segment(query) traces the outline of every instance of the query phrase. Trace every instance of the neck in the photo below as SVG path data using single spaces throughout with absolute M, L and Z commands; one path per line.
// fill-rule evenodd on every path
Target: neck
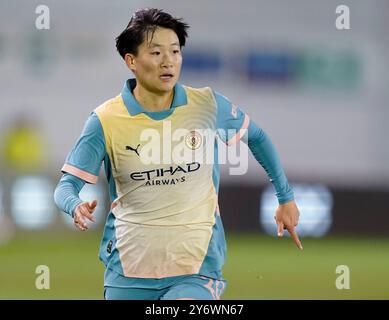
M 164 93 L 156 93 L 148 91 L 147 89 L 141 86 L 137 83 L 136 87 L 134 88 L 133 93 L 135 98 L 142 106 L 147 111 L 152 112 L 156 112 L 165 110 L 170 109 L 171 104 L 173 100 L 174 94 L 174 90 Z

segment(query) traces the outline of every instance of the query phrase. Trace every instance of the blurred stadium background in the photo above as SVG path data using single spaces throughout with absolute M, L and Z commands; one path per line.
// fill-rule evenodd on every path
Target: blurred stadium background
M 242 4 L 235 1 L 94 1 L 90 3 L 75 1 L 9 1 L 1 0 L 0 5 L 0 223 L 0 299 L 102 299 L 103 267 L 97 257 L 102 227 L 108 209 L 105 180 L 102 174 L 98 185 L 85 187 L 82 197 L 86 200 L 98 197 L 98 225 L 86 233 L 75 232 L 71 224 L 71 219 L 58 211 L 53 202 L 53 191 L 61 175 L 60 168 L 78 136 L 89 113 L 102 102 L 118 93 L 129 74 L 114 46 L 114 39 L 126 25 L 133 11 L 140 7 L 159 7 L 185 19 L 191 26 L 188 44 L 184 50 L 184 64 L 181 82 L 193 86 L 211 86 L 245 109 L 249 114 L 270 136 L 277 147 L 287 174 L 295 189 L 302 220 L 297 230 L 303 239 L 304 251 L 299 253 L 290 239 L 276 239 L 273 215 L 276 204 L 272 188 L 263 170 L 250 154 L 248 172 L 243 175 L 229 175 L 227 164 L 222 166 L 220 205 L 228 242 L 228 258 L 224 273 L 229 283 L 224 299 L 389 299 L 389 204 L 388 90 L 389 76 L 388 52 L 389 2 L 385 0 L 361 1 L 314 1 L 306 0 L 280 1 L 245 0 Z M 335 8 L 341 4 L 349 5 L 351 15 L 351 29 L 340 31 L 335 28 Z M 46 4 L 50 10 L 50 30 L 35 29 L 36 6 Z M 50 290 L 38 290 L 35 286 L 37 265 L 47 265 L 50 269 Z M 347 265 L 350 270 L 350 290 L 338 290 L 335 285 L 337 265 Z

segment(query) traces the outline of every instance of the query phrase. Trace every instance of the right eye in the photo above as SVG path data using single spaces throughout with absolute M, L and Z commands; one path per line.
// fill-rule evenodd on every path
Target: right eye
M 155 55 L 159 55 L 161 53 L 159 52 L 153 52 L 150 54 Z

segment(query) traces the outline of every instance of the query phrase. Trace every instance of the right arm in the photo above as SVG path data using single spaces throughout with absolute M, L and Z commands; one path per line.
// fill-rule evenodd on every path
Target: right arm
M 97 201 L 95 200 L 89 203 L 84 201 L 79 198 L 79 194 L 85 183 L 90 183 L 95 184 L 97 181 L 102 161 L 105 155 L 105 142 L 101 124 L 96 114 L 92 113 L 86 122 L 82 134 L 68 156 L 62 170 L 64 174 L 61 178 L 55 190 L 54 195 L 55 202 L 60 209 L 70 215 L 74 220 L 76 227 L 83 231 L 88 229 L 85 218 L 94 221 L 92 214 L 96 207 Z
M 72 217 L 74 216 L 74 211 L 77 206 L 83 202 L 79 197 L 79 193 L 85 184 L 85 181 L 77 177 L 67 173 L 65 173 L 61 178 L 55 190 L 54 195 L 54 199 L 56 204 L 60 210 L 68 214 Z

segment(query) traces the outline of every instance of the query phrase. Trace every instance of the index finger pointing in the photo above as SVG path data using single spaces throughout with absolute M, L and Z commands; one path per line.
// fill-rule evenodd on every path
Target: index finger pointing
M 293 240 L 297 246 L 300 250 L 304 250 L 303 249 L 300 239 L 299 241 L 299 238 L 294 228 L 295 227 L 291 227 L 287 228 L 287 229 L 291 236 Z

